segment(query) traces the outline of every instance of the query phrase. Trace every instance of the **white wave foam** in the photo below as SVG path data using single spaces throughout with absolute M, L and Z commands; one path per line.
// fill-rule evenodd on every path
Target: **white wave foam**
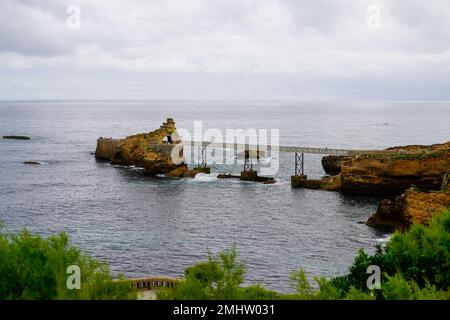
M 263 157 L 259 159 L 259 163 L 264 166 L 270 166 L 272 158 L 270 157 Z
M 198 181 L 205 182 L 216 181 L 217 179 L 216 175 L 215 174 L 211 174 L 199 173 L 191 180 L 194 181 Z
M 112 167 L 117 168 L 128 168 L 128 166 L 122 165 L 111 164 Z
M 388 242 L 391 238 L 392 234 L 386 234 L 385 236 L 381 238 L 377 238 L 376 241 L 376 242 L 380 243 L 384 243 Z
M 144 170 L 146 169 L 142 167 L 130 166 L 129 169 L 134 170 Z

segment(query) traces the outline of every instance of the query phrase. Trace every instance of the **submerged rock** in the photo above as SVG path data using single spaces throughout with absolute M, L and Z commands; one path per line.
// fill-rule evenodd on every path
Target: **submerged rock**
M 431 221 L 432 217 L 439 214 L 445 209 L 450 206 L 450 193 L 446 192 L 419 192 L 409 188 L 404 194 L 397 196 L 392 200 L 386 199 L 381 200 L 375 213 L 370 217 L 366 223 L 369 226 L 391 232 L 395 230 L 404 231 L 408 230 L 412 224 L 427 224 Z
M 258 174 L 256 170 L 250 170 L 248 171 L 242 171 L 240 175 L 240 180 L 245 181 L 257 182 L 261 182 L 264 184 L 270 184 L 275 183 L 275 179 L 272 177 L 258 176 Z
M 234 175 L 230 173 L 221 173 L 217 175 L 217 178 L 220 179 L 238 179 L 241 177 L 238 175 Z
M 16 135 L 6 135 L 8 136 L 3 136 L 3 139 L 7 139 L 22 140 L 29 140 L 32 138 L 28 136 Z
M 259 176 L 258 177 L 257 171 L 252 170 L 250 171 L 242 171 L 240 175 L 234 175 L 230 173 L 221 173 L 217 175 L 218 180 L 219 179 L 239 179 L 242 181 L 260 182 L 264 184 L 272 184 L 276 182 L 276 181 L 273 177 Z
M 175 123 L 172 118 L 168 118 L 166 122 L 161 125 L 159 129 L 148 133 L 143 133 L 130 136 L 123 139 L 103 138 L 98 138 L 95 156 L 97 159 L 110 161 L 113 165 L 120 165 L 141 167 L 151 174 L 164 174 L 171 177 L 178 177 L 195 176 L 195 172 L 190 171 L 184 161 L 183 156 L 183 146 L 176 133 Z
M 39 165 L 42 163 L 35 161 L 26 161 L 24 162 L 23 163 L 23 164 L 34 165 Z

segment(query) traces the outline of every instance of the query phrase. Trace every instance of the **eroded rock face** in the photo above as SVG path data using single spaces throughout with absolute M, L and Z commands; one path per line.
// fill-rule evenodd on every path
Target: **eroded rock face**
M 336 175 L 340 173 L 341 171 L 341 162 L 350 158 L 346 156 L 336 156 L 330 155 L 328 156 L 324 156 L 321 161 L 322 165 L 323 168 L 326 173 L 332 175 Z
M 380 201 L 376 213 L 370 217 L 366 224 L 376 228 L 391 232 L 395 230 L 406 231 L 413 224 L 428 224 L 434 215 L 440 214 L 444 210 L 450 206 L 450 193 L 446 192 L 420 192 L 409 189 L 404 194 L 397 196 L 392 200 L 384 199 Z
M 101 138 L 97 139 L 97 146 L 95 154 L 96 158 L 109 161 L 113 164 L 119 165 L 134 166 L 145 168 L 150 174 L 166 174 L 173 177 L 185 177 L 188 173 L 188 169 L 183 160 L 183 148 L 176 134 L 175 122 L 169 117 L 166 122 L 158 129 L 149 133 L 145 133 L 129 136 L 123 139 Z
M 399 195 L 413 185 L 422 191 L 435 191 L 440 190 L 444 174 L 450 169 L 450 142 L 443 144 L 428 146 L 417 146 L 395 147 L 387 150 L 406 150 L 409 152 L 418 152 L 407 154 L 367 154 L 351 157 L 347 160 L 341 162 L 341 191 L 349 193 L 373 194 Z
M 123 139 L 103 138 L 99 138 L 97 141 L 97 145 L 95 153 L 95 157 L 100 160 L 106 160 L 110 161 L 114 158 L 117 153 L 121 151 L 122 146 L 121 145 Z

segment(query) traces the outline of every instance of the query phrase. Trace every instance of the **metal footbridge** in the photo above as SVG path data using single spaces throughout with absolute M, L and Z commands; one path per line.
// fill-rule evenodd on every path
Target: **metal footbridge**
M 266 150 L 290 153 L 318 154 L 329 155 L 343 156 L 372 153 L 400 153 L 399 150 L 366 150 L 344 149 L 311 147 L 295 146 L 288 146 L 266 145 L 236 143 L 220 142 L 196 141 L 183 141 L 184 146 L 199 147 L 203 149 L 207 147 L 209 148 L 241 150 Z
M 253 164 L 251 158 L 258 158 L 259 151 L 270 152 L 273 156 L 273 152 L 286 153 L 294 153 L 295 167 L 294 176 L 303 176 L 305 159 L 304 154 L 313 154 L 337 156 L 355 156 L 363 154 L 405 154 L 414 153 L 409 150 L 405 150 L 400 148 L 391 150 L 369 150 L 347 149 L 327 148 L 295 146 L 287 146 L 267 145 L 247 143 L 198 141 L 184 140 L 182 142 L 183 146 L 187 146 L 193 148 L 197 147 L 199 149 L 198 156 L 198 167 L 206 167 L 206 148 L 225 149 L 233 150 L 234 153 L 244 151 L 245 158 L 244 171 L 253 170 Z M 253 157 L 249 155 L 253 153 Z

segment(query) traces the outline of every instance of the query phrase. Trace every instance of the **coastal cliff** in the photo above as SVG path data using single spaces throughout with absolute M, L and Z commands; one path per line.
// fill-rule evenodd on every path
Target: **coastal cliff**
M 404 194 L 397 196 L 393 200 L 383 199 L 379 204 L 376 213 L 371 216 L 366 223 L 369 226 L 387 231 L 395 231 L 393 230 L 406 231 L 413 224 L 423 224 L 427 225 L 431 220 L 433 216 L 438 214 L 448 207 L 450 207 L 450 193 L 446 192 L 420 192 L 410 189 L 404 192 Z
M 371 194 L 400 195 L 412 185 L 423 191 L 435 191 L 440 190 L 444 174 L 450 169 L 450 142 L 447 143 L 428 146 L 410 146 L 389 148 L 387 150 L 399 152 L 366 154 L 351 157 L 341 163 L 341 191 L 348 193 Z
M 97 146 L 95 156 L 97 159 L 110 161 L 110 164 L 142 167 L 152 174 L 165 174 L 169 176 L 176 177 L 194 176 L 195 174 L 189 171 L 186 164 L 183 161 L 183 149 L 177 136 L 175 124 L 172 118 L 168 118 L 166 122 L 161 125 L 159 129 L 148 133 L 143 133 L 130 136 L 123 139 L 101 138 L 97 139 Z M 180 160 L 174 163 L 173 159 Z

